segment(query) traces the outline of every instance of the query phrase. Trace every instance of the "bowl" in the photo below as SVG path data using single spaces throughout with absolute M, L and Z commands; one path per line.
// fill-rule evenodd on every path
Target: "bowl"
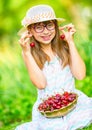
M 62 95 L 58 94 L 55 95 L 50 97 L 46 100 L 44 100 L 40 105 L 39 103 L 38 109 L 42 115 L 43 115 L 48 118 L 51 118 L 64 116 L 70 112 L 75 108 L 77 103 L 78 95 L 75 93 L 64 92 Z M 72 101 L 71 99 L 72 96 Z M 63 107 L 62 105 L 63 103 Z M 59 102 L 56 102 L 57 101 Z M 57 105 L 58 104 L 60 105 Z M 59 106 L 61 107 L 58 107 Z
M 66 106 L 59 109 L 58 109 L 51 111 L 40 111 L 41 114 L 48 118 L 51 118 L 64 116 L 73 110 L 76 106 L 77 102 L 77 98 L 72 102 L 70 103 Z

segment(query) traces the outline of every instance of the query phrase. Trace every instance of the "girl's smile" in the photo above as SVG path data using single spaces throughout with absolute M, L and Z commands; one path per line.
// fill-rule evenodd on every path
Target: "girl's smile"
M 50 40 L 51 36 L 51 34 L 46 36 L 42 36 L 40 37 L 44 40 L 42 41 L 46 41 Z
M 47 35 L 49 36 L 40 36 L 45 40 L 51 39 L 50 38 L 51 35 Z

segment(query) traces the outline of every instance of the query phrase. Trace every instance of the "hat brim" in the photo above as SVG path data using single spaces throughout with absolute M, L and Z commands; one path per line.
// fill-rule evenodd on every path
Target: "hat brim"
M 42 20 L 29 24 L 30 25 L 36 23 L 43 22 L 51 20 L 58 20 L 56 21 L 60 24 L 66 20 L 62 18 L 55 18 L 53 19 L 46 19 Z M 27 28 L 28 24 L 26 27 L 22 27 L 18 32 L 17 34 L 20 36 L 24 35 L 23 34 L 28 32 Z

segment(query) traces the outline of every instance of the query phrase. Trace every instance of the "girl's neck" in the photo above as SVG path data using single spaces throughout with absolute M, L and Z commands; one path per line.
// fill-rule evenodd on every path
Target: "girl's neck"
M 40 46 L 42 47 L 42 49 L 45 53 L 51 51 L 52 51 L 51 44 L 44 44 Z
M 51 42 L 50 44 L 44 45 L 41 46 L 43 51 L 50 57 L 50 61 L 51 60 L 55 57 L 55 53 L 53 51 L 51 47 Z

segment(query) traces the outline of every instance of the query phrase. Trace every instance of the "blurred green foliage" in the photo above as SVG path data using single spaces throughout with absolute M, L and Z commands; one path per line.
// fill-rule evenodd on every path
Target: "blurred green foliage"
M 14 128 L 18 123 L 19 122 L 20 123 L 31 120 L 31 115 L 32 107 L 35 101 L 37 96 L 37 92 L 35 87 L 31 82 L 29 78 L 28 73 L 22 58 L 21 53 L 21 49 L 19 45 L 18 46 L 18 41 L 19 37 L 17 35 L 18 30 L 21 28 L 21 21 L 23 17 L 24 17 L 27 10 L 29 8 L 34 5 L 41 4 L 47 4 L 51 5 L 54 9 L 56 13 L 57 17 L 62 17 L 66 19 L 66 21 L 64 24 L 72 22 L 75 26 L 77 30 L 77 32 L 75 35 L 75 43 L 78 49 L 81 56 L 84 60 L 86 64 L 87 70 L 87 75 L 85 79 L 81 81 L 76 80 L 76 87 L 82 91 L 89 96 L 92 97 L 92 44 L 92 20 L 91 11 L 92 9 L 91 4 L 91 0 L 63 0 L 43 0 L 41 1 L 37 0 L 33 1 L 27 0 L 0 0 L 0 129 L 3 130 L 9 130 Z M 92 129 L 92 127 L 91 127 L 87 129 Z

